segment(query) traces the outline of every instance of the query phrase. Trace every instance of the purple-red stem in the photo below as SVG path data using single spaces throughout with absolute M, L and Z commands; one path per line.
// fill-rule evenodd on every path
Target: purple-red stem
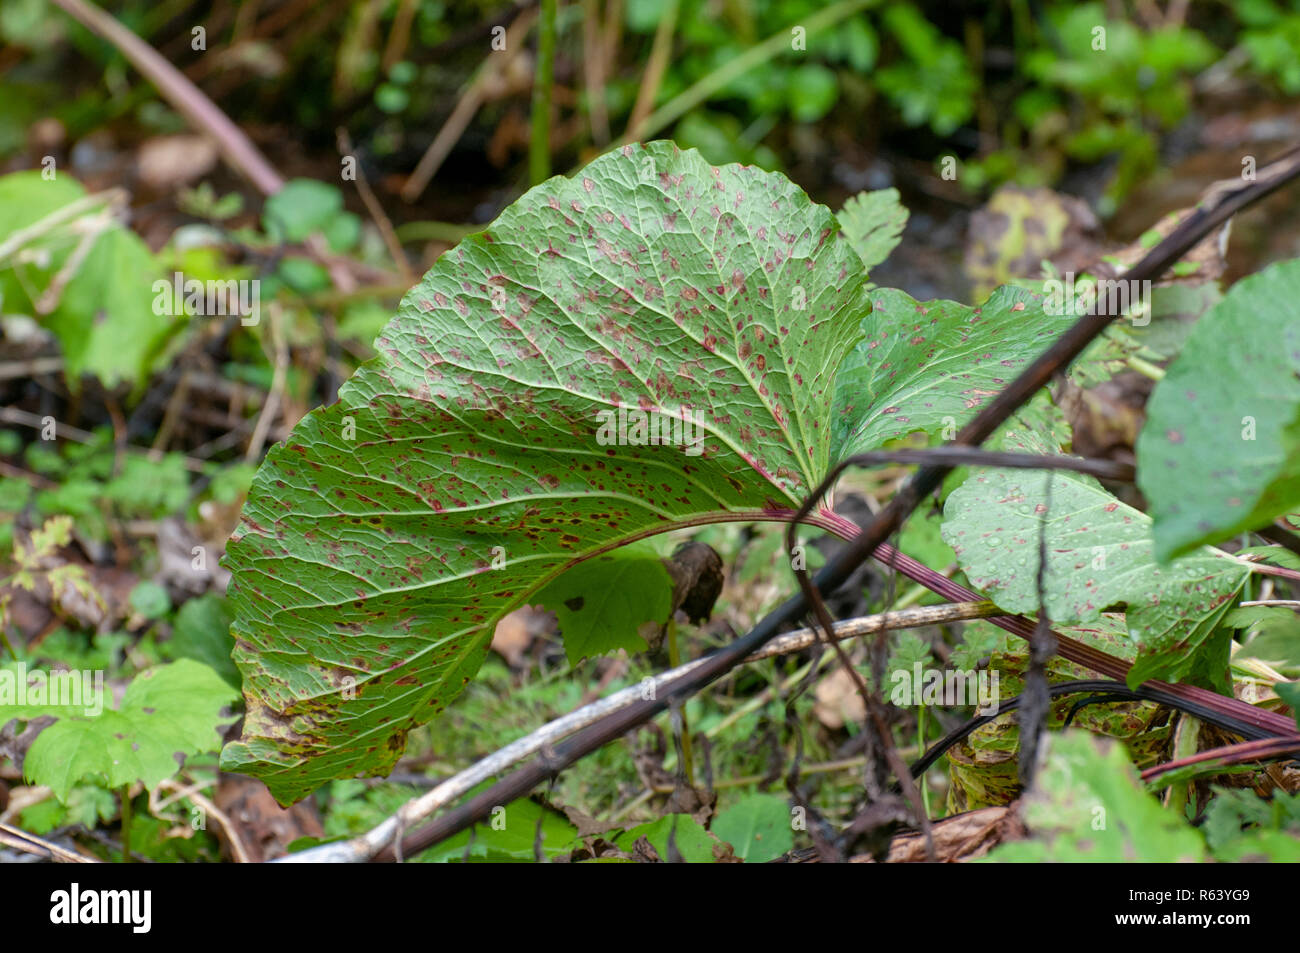
M 1280 736 L 1296 735 L 1294 719 L 1195 686 L 1165 683 L 1151 680 L 1147 684 L 1179 698 L 1234 717 Z M 934 592 L 954 602 L 975 601 L 983 598 L 887 544 L 881 543 L 874 552 L 874 558 Z M 1058 654 L 1068 660 L 1115 679 L 1125 681 L 1131 664 L 1057 632 Z M 861 531 L 856 524 L 839 514 L 823 509 L 805 520 L 846 540 L 854 538 Z M 1034 623 L 1022 615 L 989 617 L 988 621 L 1027 641 L 1033 633 Z

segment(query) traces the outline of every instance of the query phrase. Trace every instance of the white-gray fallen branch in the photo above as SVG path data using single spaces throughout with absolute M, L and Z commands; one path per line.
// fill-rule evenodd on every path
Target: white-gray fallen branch
M 327 863 L 366 863 L 411 828 L 465 795 L 473 788 L 536 753 L 547 750 L 563 738 L 636 701 L 654 697 L 659 688 L 696 668 L 703 661 L 698 659 L 621 690 L 552 721 L 481 760 L 410 801 L 371 830 L 352 839 L 323 845 L 280 858 L 276 862 Z M 989 601 L 956 603 L 912 608 L 837 622 L 833 629 L 839 640 L 885 631 L 988 617 L 1000 613 Z M 745 661 L 750 662 L 807 649 L 818 642 L 817 631 L 809 628 L 778 636 Z
M 54 843 L 6 824 L 0 822 L 0 846 L 4 846 L 60 863 L 96 863 L 97 861 L 68 850 Z

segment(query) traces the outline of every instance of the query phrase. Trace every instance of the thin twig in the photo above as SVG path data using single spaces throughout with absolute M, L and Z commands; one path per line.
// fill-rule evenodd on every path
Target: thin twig
M 32 358 L 27 360 L 0 362 L 0 381 L 35 377 L 43 374 L 56 373 L 62 371 L 65 362 L 62 356 Z
M 79 217 L 105 206 L 112 209 L 118 209 L 125 206 L 127 197 L 125 191 L 119 188 L 112 188 L 105 191 L 84 196 L 44 216 L 35 222 L 8 235 L 0 245 L 0 265 L 17 251 L 36 239 L 48 234 L 58 227 Z
M 1257 530 L 1258 535 L 1272 542 L 1279 544 L 1295 554 L 1300 555 L 1300 537 L 1283 526 L 1275 524 Z
M 185 798 L 191 801 L 220 824 L 226 834 L 237 863 L 250 863 L 251 859 L 236 826 L 229 817 L 201 792 L 205 784 L 194 784 L 184 788 L 173 780 L 165 779 L 157 788 L 173 791 L 172 799 Z M 155 792 L 150 792 L 151 802 Z
M 79 236 L 77 243 L 46 288 L 32 303 L 37 315 L 47 316 L 57 308 L 67 285 L 76 277 L 89 254 L 102 236 L 118 222 L 118 210 L 110 206 L 87 215 L 70 224 L 69 232 Z
M 13 407 L 5 406 L 0 408 L 0 421 L 30 427 L 41 431 L 45 425 L 45 417 Z M 99 437 L 95 434 L 55 420 L 54 424 L 56 437 L 67 439 L 84 444 L 94 444 L 99 442 Z M 196 473 L 204 473 L 207 468 L 204 462 L 187 456 L 180 456 L 186 470 Z M 147 456 L 152 459 L 154 455 L 150 449 L 131 446 L 127 446 L 125 451 Z
M 522 47 L 524 37 L 536 16 L 536 9 L 529 8 L 522 11 L 515 19 L 504 35 L 505 44 L 504 57 L 497 59 L 490 53 L 459 99 L 455 107 L 422 157 L 400 192 L 401 198 L 408 203 L 414 202 L 423 192 L 486 99 L 487 80 L 496 72 L 504 72 Z
M 937 860 L 931 834 L 931 823 L 921 794 L 897 750 L 883 706 L 833 635 L 834 623 L 819 589 L 813 586 L 806 569 L 801 563 L 791 563 L 804 599 L 811 605 L 825 642 L 833 649 L 842 669 L 848 676 L 863 700 L 870 723 L 868 731 L 872 731 L 891 772 L 898 778 L 925 840 L 926 858 L 932 862 Z M 794 554 L 796 547 L 796 532 L 802 519 L 813 510 L 833 485 L 833 478 L 829 477 L 804 502 L 793 521 L 787 526 L 786 541 L 788 554 Z
M 259 415 L 245 454 L 245 461 L 256 461 L 260 456 L 272 422 L 281 405 L 289 364 L 289 353 L 278 307 L 273 302 L 268 309 L 272 352 L 267 354 L 273 365 L 273 376 L 271 386 Z
M 1057 647 L 1047 607 L 1046 582 L 1049 569 L 1047 539 L 1048 519 L 1043 519 L 1039 525 L 1037 557 L 1038 561 L 1035 577 L 1038 616 L 1029 644 L 1029 663 L 1025 675 L 1019 726 L 1020 749 L 1018 759 L 1018 776 L 1023 786 L 1030 787 L 1036 774 L 1042 737 L 1046 730 L 1051 696 L 1049 690 L 1047 663 L 1056 653 Z M 1050 471 L 1046 475 L 1043 505 L 1049 514 L 1052 506 L 1052 475 Z
M 671 53 L 679 6 L 678 0 L 668 0 L 667 8 L 662 10 L 653 40 L 651 50 L 625 134 L 625 139 L 634 140 L 642 137 L 641 127 L 654 106 Z
M 418 0 L 400 0 L 399 6 L 389 33 L 381 63 L 383 71 L 387 72 L 404 57 L 409 43 L 411 28 L 418 5 Z
M 398 239 L 391 221 L 371 188 L 359 157 L 355 155 L 351 138 L 346 129 L 340 126 L 336 130 L 337 145 L 341 154 L 352 157 L 355 164 L 356 177 L 355 182 L 359 194 L 401 274 L 402 283 L 408 286 L 413 285 L 416 279 L 401 243 Z
M 599 12 L 597 0 L 581 0 L 583 9 L 583 73 L 587 96 L 587 108 L 592 140 L 599 147 L 605 146 L 611 138 L 605 87 L 605 57 L 600 45 L 601 34 Z
M 212 135 L 224 159 L 266 195 L 277 193 L 285 182 L 251 141 L 199 88 L 143 40 L 106 12 L 83 0 L 53 0 L 54 4 L 95 34 L 115 46 L 134 67 L 156 86 L 162 96 L 194 126 Z

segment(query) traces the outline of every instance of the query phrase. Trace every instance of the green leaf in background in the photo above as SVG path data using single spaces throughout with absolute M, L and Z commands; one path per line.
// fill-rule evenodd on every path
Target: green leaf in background
M 674 129 L 673 138 L 681 147 L 697 149 L 710 162 L 717 165 L 735 162 L 755 165 L 769 169 L 780 169 L 780 164 L 774 152 L 768 147 L 748 141 L 745 137 L 745 129 L 735 116 L 701 108 L 693 111 L 683 118 Z
M 1259 862 L 1288 863 L 1300 863 L 1300 832 L 1293 828 L 1289 831 L 1263 830 L 1251 831 L 1213 851 L 1214 859 L 1224 863 L 1255 863 Z
M 97 715 L 85 715 L 82 710 L 51 706 L 39 713 L 56 716 L 60 719 L 39 733 L 25 757 L 24 774 L 31 783 L 48 785 L 62 802 L 77 782 L 102 776 L 112 789 L 139 780 L 151 788 L 176 773 L 180 766 L 175 756 L 218 750 L 220 740 L 218 729 L 234 717 L 221 718 L 220 710 L 235 701 L 239 694 L 210 669 L 190 659 L 156 667 L 135 677 L 128 686 L 118 709 L 105 708 Z
M 1037 358 L 1073 320 L 1070 316 L 1045 313 L 1043 296 L 1025 289 L 1005 287 L 995 290 L 982 307 L 974 308 L 951 301 L 918 302 L 901 291 L 881 288 L 870 291 L 872 310 L 862 323 L 865 336 L 842 366 L 836 382 L 836 459 L 879 448 L 888 441 L 919 431 L 950 438 L 1031 361 Z
M 1150 312 L 1150 323 L 1145 326 L 1126 327 L 1125 332 L 1139 342 L 1143 348 L 1166 358 L 1172 358 L 1179 353 L 1201 317 L 1222 300 L 1223 294 L 1218 281 L 1206 281 L 1199 284 L 1182 283 L 1158 284 L 1151 289 Z
M 444 841 L 420 855 L 420 862 L 460 862 L 468 856 L 469 862 L 533 862 L 536 858 L 536 840 L 539 820 L 541 824 L 542 853 L 549 859 L 572 851 L 578 842 L 578 829 L 561 812 L 524 797 L 498 808 L 490 820 Z
M 621 649 L 631 652 L 646 651 L 647 641 L 640 631 L 643 625 L 649 625 L 656 631 L 667 621 L 672 605 L 673 582 L 658 554 L 650 544 L 641 541 L 579 563 L 545 586 L 531 601 L 555 612 L 569 662 L 576 665 L 583 657 L 594 657 Z
M 919 663 L 924 666 L 933 665 L 932 649 L 930 644 L 911 631 L 902 631 L 896 637 L 886 665 L 886 673 L 904 672 L 911 673 L 915 664 Z
M 342 212 L 333 216 L 327 223 L 325 229 L 326 240 L 330 250 L 336 253 L 344 253 L 353 248 L 359 240 L 361 235 L 361 222 L 358 216 L 350 212 Z
M 995 862 L 1198 862 L 1205 859 L 1205 846 L 1200 834 L 1178 815 L 1166 809 L 1145 790 L 1122 745 L 1099 739 L 1081 731 L 1071 730 L 1048 736 L 1047 763 L 1039 774 L 1034 791 L 1025 798 L 1023 817 L 1031 839 L 1003 844 L 993 850 L 985 860 Z
M 659 819 L 628 830 L 615 837 L 614 842 L 619 849 L 629 853 L 633 851 L 636 841 L 643 835 L 654 848 L 663 862 L 670 862 L 669 838 L 682 860 L 688 863 L 713 863 L 715 859 L 713 848 L 717 841 L 696 821 L 687 814 L 669 814 Z
M 790 809 L 785 798 L 772 794 L 756 793 L 742 798 L 718 814 L 712 824 L 711 832 L 721 840 L 731 844 L 736 856 L 750 863 L 764 863 L 782 855 L 793 848 L 794 841 Z
M 1245 631 L 1238 638 L 1239 643 L 1236 658 L 1255 658 L 1282 672 L 1300 672 L 1300 617 L 1291 609 L 1278 606 L 1253 606 L 1236 608 L 1224 619 L 1224 626 Z
M 166 615 L 171 610 L 171 601 L 165 587 L 151 580 L 143 580 L 135 585 L 129 595 L 128 601 L 132 610 L 147 619 L 157 619 Z
M 1216 859 L 1222 862 L 1251 862 L 1255 861 L 1300 862 L 1300 795 L 1277 790 L 1268 801 L 1248 789 L 1238 789 L 1214 786 L 1214 795 L 1207 808 L 1202 830 L 1209 846 Z
M 239 673 L 231 657 L 234 644 L 230 631 L 233 616 L 226 599 L 214 593 L 209 593 L 186 602 L 177 614 L 169 647 L 174 657 L 192 659 L 209 667 L 237 690 L 241 683 Z
M 1226 652 L 1226 636 L 1211 640 L 1249 574 L 1245 567 L 1207 552 L 1190 555 L 1166 567 L 1156 564 L 1148 516 L 1118 501 L 1093 478 L 1059 471 L 1053 474 L 1050 507 L 1045 500 L 1045 472 L 991 469 L 975 471 L 946 501 L 943 534 L 973 585 L 1008 611 L 1034 614 L 1038 610 L 1037 579 L 1040 530 L 1045 528 L 1048 565 L 1045 583 L 1046 608 L 1053 623 L 1088 622 L 1098 619 L 1108 606 L 1126 604 L 1130 636 L 1139 644 L 1139 656 L 1128 676 L 1132 686 L 1155 676 L 1172 681 L 1200 670 L 1198 652 Z M 1027 453 L 1057 452 L 1045 439 L 1024 430 L 1006 430 L 1002 448 Z
M 1147 419 L 1137 444 L 1139 486 L 1149 501 L 1155 524 L 1156 555 L 1163 561 L 1208 542 L 1214 542 L 1267 524 L 1300 506 L 1300 259 L 1276 264 L 1238 282 L 1196 325 L 1181 352 L 1156 387 L 1147 406 Z
M 897 189 L 887 189 L 860 193 L 848 199 L 837 217 L 844 232 L 868 272 L 886 259 L 900 241 L 909 213 L 899 200 Z
M 670 4 L 675 5 L 675 0 L 628 0 L 624 8 L 624 16 L 626 24 L 630 30 L 638 33 L 649 34 L 654 33 L 659 23 L 671 10 Z
M 21 242 L 14 235 L 87 196 L 83 187 L 65 173 L 48 181 L 37 171 L 24 171 L 0 177 L 0 242 L 18 241 L 7 256 L 0 259 L 0 300 L 5 314 L 27 313 L 55 333 L 64 356 L 66 380 L 75 389 L 84 373 L 94 375 L 108 388 L 123 382 L 136 386 L 142 384 L 167 341 L 180 324 L 178 317 L 156 308 L 153 282 L 163 276 L 145 242 L 115 219 L 109 220 L 104 204 L 87 206 L 84 212 Z M 104 218 L 98 236 L 90 243 L 61 291 L 50 287 L 72 257 L 95 217 Z
M 844 60 L 857 72 L 863 74 L 869 73 L 875 65 L 879 51 L 879 41 L 870 21 L 864 17 L 853 17 L 839 24 L 835 30 L 827 32 L 818 38 L 818 48 L 825 48 L 827 57 L 834 61 Z
M 102 496 L 116 504 L 126 513 L 146 518 L 163 516 L 183 508 L 190 494 L 189 479 L 183 454 L 168 452 L 155 461 L 139 454 L 125 456 L 120 474 L 103 485 Z
M 1300 730 L 1300 683 L 1294 682 L 1279 682 L 1274 685 L 1274 689 L 1280 699 L 1291 708 L 1297 723 L 1297 729 Z
M 335 218 L 343 212 L 343 198 L 339 189 L 313 179 L 298 178 L 290 181 L 278 192 L 266 200 L 262 222 L 268 234 L 279 241 L 300 242 L 316 231 L 328 231 Z
M 907 59 L 876 71 L 873 78 L 885 94 L 899 109 L 905 122 L 912 127 L 926 123 L 939 136 L 949 135 L 970 117 L 974 110 L 974 99 L 978 86 L 959 43 L 946 36 L 912 4 L 894 3 L 886 8 L 882 19 L 907 55 Z
M 66 41 L 67 25 L 52 17 L 46 0 L 11 0 L 0 7 L 0 34 L 6 41 L 34 51 L 54 47 Z
M 790 72 L 788 91 L 788 109 L 795 122 L 805 123 L 817 121 L 827 114 L 838 99 L 838 83 L 835 73 L 823 65 L 814 63 L 800 66 Z
M 377 356 L 340 389 L 339 403 L 311 412 L 259 469 L 228 552 L 236 650 L 248 704 L 243 737 L 223 752 L 223 766 L 262 777 L 282 802 L 296 800 L 336 775 L 385 774 L 402 754 L 406 732 L 440 713 L 479 669 L 497 621 L 571 566 L 652 533 L 725 520 L 777 519 L 794 508 L 828 468 L 834 371 L 858 338 L 866 304 L 859 261 L 830 214 L 782 176 L 749 167 L 713 167 L 668 143 L 648 143 L 605 154 L 571 179 L 556 177 L 526 193 L 491 226 L 444 255 L 407 297 L 376 345 Z M 701 424 L 699 445 L 634 445 L 635 426 L 610 427 L 622 411 L 646 408 Z M 625 431 L 623 443 L 598 440 L 601 429 Z
M 20 649 L 21 660 L 31 669 L 38 667 L 65 667 L 70 671 L 95 670 L 99 669 L 112 670 L 122 664 L 126 646 L 135 640 L 127 633 L 118 631 L 94 633 L 88 642 L 83 632 L 58 627 L 33 648 Z M 0 717 L 14 716 L 28 717 L 7 708 L 0 713 Z M 14 671 L 14 663 L 0 663 L 0 669 Z
M 899 535 L 898 547 L 905 554 L 933 568 L 943 569 L 956 563 L 956 556 L 952 549 L 942 538 L 942 520 L 938 514 L 928 509 L 911 514 Z
M 301 294 L 308 294 L 321 291 L 330 286 L 328 271 L 318 263 L 299 256 L 287 256 L 280 261 L 276 273 L 291 288 Z
M 773 573 L 787 573 L 793 560 L 785 555 L 785 529 L 779 525 L 754 524 L 749 529 L 749 538 L 736 558 L 735 581 L 748 585 Z M 825 563 L 825 557 L 813 542 L 816 538 L 815 533 L 809 533 L 805 542 L 800 544 L 805 567 L 813 573 Z
M 953 648 L 948 663 L 955 669 L 974 670 L 994 653 L 1005 648 L 1008 643 L 1006 631 L 990 625 L 968 625 L 963 627 L 961 635 L 962 642 Z
M 110 821 L 118 814 L 119 800 L 116 793 L 103 787 L 88 784 L 75 786 L 69 793 L 65 802 L 50 797 L 24 809 L 19 817 L 24 830 L 39 835 L 43 835 L 63 825 L 78 824 L 93 829 L 103 822 Z

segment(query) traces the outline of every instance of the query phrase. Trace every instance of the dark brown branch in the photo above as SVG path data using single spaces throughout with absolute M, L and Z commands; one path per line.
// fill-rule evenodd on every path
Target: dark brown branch
M 875 451 L 854 455 L 837 464 L 823 481 L 822 487 L 832 486 L 844 469 L 851 467 L 869 467 L 893 463 L 904 464 L 941 464 L 949 467 L 968 466 L 1045 470 L 1068 470 L 1115 482 L 1132 483 L 1137 473 L 1132 464 L 1102 459 L 1093 459 L 1062 455 L 1032 454 L 985 450 L 981 448 L 956 445 L 948 445 L 934 448 Z

